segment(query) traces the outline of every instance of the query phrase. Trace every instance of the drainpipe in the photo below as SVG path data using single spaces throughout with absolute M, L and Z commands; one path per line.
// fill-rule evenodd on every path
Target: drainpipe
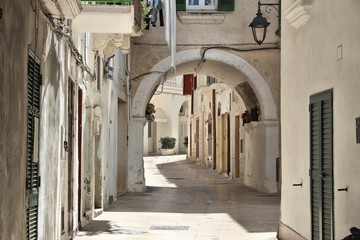
M 130 82 L 130 76 L 126 70 L 125 73 L 126 85 L 127 97 L 127 101 L 128 117 L 128 123 L 131 119 L 131 105 Z M 125 54 L 125 59 L 126 69 L 129 69 L 129 54 Z

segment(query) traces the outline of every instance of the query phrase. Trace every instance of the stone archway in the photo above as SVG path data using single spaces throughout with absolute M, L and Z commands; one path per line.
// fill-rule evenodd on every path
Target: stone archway
M 240 57 L 234 54 L 224 51 L 213 49 L 215 50 L 208 51 L 206 55 L 206 60 L 210 60 L 231 66 L 243 74 L 248 79 L 246 79 L 252 87 L 257 95 L 262 109 L 263 109 L 264 119 L 271 120 L 277 120 L 277 110 L 274 99 L 267 83 L 257 70 L 250 64 Z M 146 105 L 153 91 L 159 84 L 162 79 L 162 75 L 156 74 L 152 74 L 144 78 L 140 84 L 132 101 L 132 117 L 143 117 Z M 199 60 L 201 59 L 201 49 L 194 49 L 190 50 L 185 50 L 176 54 L 176 64 L 179 65 L 187 62 Z M 170 71 L 170 56 L 155 64 L 151 71 L 166 72 Z
M 271 147 L 276 149 L 275 153 L 268 155 L 264 154 L 265 160 L 254 165 L 254 168 L 260 165 L 261 169 L 258 173 L 255 181 L 248 181 L 247 184 L 266 192 L 277 192 L 275 170 L 271 159 L 278 157 L 278 119 L 277 108 L 271 91 L 266 81 L 255 68 L 241 57 L 229 52 L 215 49 L 206 52 L 206 61 L 220 64 L 230 67 L 234 73 L 242 76 L 239 83 L 247 81 L 255 92 L 262 110 L 262 122 L 259 126 L 265 129 L 261 134 L 264 138 L 262 143 L 266 149 Z M 129 125 L 129 153 L 128 157 L 129 165 L 129 183 L 128 187 L 129 191 L 140 191 L 144 190 L 145 186 L 143 163 L 143 148 L 142 144 L 143 134 L 143 125 L 145 121 L 144 116 L 146 105 L 155 89 L 160 83 L 163 78 L 162 74 L 150 74 L 142 80 L 137 89 L 132 101 L 131 112 L 131 119 Z M 197 66 L 201 65 L 201 49 L 191 49 L 178 52 L 176 56 L 176 65 L 179 66 L 191 62 L 198 62 Z M 168 57 L 154 65 L 151 71 L 162 72 L 171 74 L 170 69 L 170 57 Z M 188 72 L 181 72 L 172 75 L 181 75 Z

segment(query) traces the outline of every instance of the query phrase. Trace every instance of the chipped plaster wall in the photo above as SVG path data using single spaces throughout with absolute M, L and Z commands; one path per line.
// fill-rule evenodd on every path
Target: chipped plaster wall
M 32 50 L 41 62 L 42 83 L 40 96 L 41 106 L 40 112 L 39 145 L 39 174 L 41 178 L 41 185 L 39 189 L 38 209 L 38 239 L 61 239 L 60 225 L 61 205 L 67 210 L 67 157 L 61 142 L 66 140 L 67 117 L 67 81 L 69 76 L 71 56 L 64 39 L 54 33 L 48 28 L 43 15 L 39 9 L 36 1 L 24 3 L 20 1 L 3 1 L 0 7 L 4 9 L 4 15 L 0 22 L 3 33 L 0 38 L 1 51 L 6 50 L 1 56 L 1 80 L 2 97 L 1 104 L 3 110 L 1 114 L 2 132 L 6 137 L 1 136 L 1 141 L 7 140 L 1 143 L 1 159 L 5 159 L 15 165 L 7 164 L 0 168 L 8 179 L 2 191 L 1 198 L 1 239 L 25 239 L 26 226 L 25 222 L 25 179 L 26 157 L 25 151 L 26 143 L 26 123 L 27 71 L 28 49 Z M 72 72 L 71 77 L 76 78 L 77 73 Z M 36 8 L 36 17 L 32 8 Z M 13 144 L 11 138 L 17 139 Z M 73 155 L 77 154 L 76 147 Z M 13 152 L 10 156 L 8 151 Z M 74 203 L 78 200 L 74 198 Z
M 111 203 L 111 202 L 116 200 L 118 193 L 123 193 L 127 190 L 122 187 L 126 184 L 127 178 L 125 171 L 127 164 L 127 121 L 127 81 L 125 75 L 126 56 L 122 53 L 121 49 L 117 49 L 114 53 L 114 74 L 113 79 L 109 79 L 104 78 L 102 96 L 102 104 L 107 107 L 104 113 L 107 119 L 104 125 L 104 129 L 107 129 L 106 134 L 107 135 L 103 142 L 104 150 L 104 179 L 104 208 L 107 208 Z
M 43 74 L 42 95 L 41 100 L 42 104 L 40 122 L 41 120 L 40 135 L 40 149 L 39 156 L 40 174 L 42 182 L 39 194 L 39 226 L 43 226 L 38 229 L 39 238 L 47 238 L 58 239 L 61 234 L 60 223 L 61 207 L 64 207 L 66 218 L 68 218 L 67 211 L 68 207 L 67 202 L 67 157 L 61 139 L 68 142 L 67 133 L 67 81 L 68 73 L 66 72 L 68 61 L 64 40 L 58 37 L 50 31 L 48 31 L 43 58 L 42 70 Z M 53 226 L 60 226 L 54 229 Z
M 40 60 L 42 73 L 40 126 L 39 173 L 41 177 L 41 185 L 39 189 L 38 235 L 39 239 L 68 239 L 67 233 L 78 228 L 77 222 L 78 214 L 86 217 L 81 219 L 83 225 L 93 217 L 94 197 L 95 186 L 94 181 L 94 165 L 95 153 L 100 155 L 101 159 L 107 159 L 108 148 L 96 152 L 94 135 L 95 105 L 100 103 L 99 95 L 95 90 L 96 86 L 94 81 L 89 81 L 88 75 L 81 71 L 71 54 L 65 39 L 51 31 L 37 5 L 30 6 L 38 1 L 25 2 L 17 0 L 5 0 L 0 5 L 3 10 L 3 15 L 0 21 L 0 28 L 3 33 L 0 37 L 0 78 L 1 119 L 0 158 L 0 172 L 5 182 L 0 195 L 0 238 L 14 240 L 25 239 L 26 230 L 25 217 L 26 124 L 27 70 L 28 49 L 31 49 Z M 74 80 L 74 123 L 73 156 L 73 211 L 68 216 L 68 155 L 64 148 L 64 141 L 68 141 L 68 82 Z M 91 49 L 82 48 L 83 43 L 89 43 L 73 32 L 73 41 L 92 70 L 94 65 L 94 56 Z M 116 196 L 116 172 L 112 171 L 106 183 L 105 196 Z M 116 97 L 111 103 L 118 105 L 118 98 L 126 102 L 126 88 L 119 87 L 116 91 Z M 116 169 L 117 156 L 113 151 L 106 165 L 111 169 Z M 78 149 L 78 124 L 82 125 L 83 148 Z M 80 151 L 82 156 L 81 179 L 81 185 L 78 186 L 79 170 L 78 157 Z M 64 234 L 61 233 L 61 207 L 64 207 Z M 79 87 L 83 89 L 83 102 L 77 102 Z M 82 105 L 83 113 L 83 119 L 78 119 L 78 105 Z M 69 230 L 67 221 L 70 217 L 74 220 L 73 229 Z M 109 104 L 109 93 L 105 91 L 104 105 Z M 78 190 L 81 190 L 82 197 L 78 200 Z M 108 127 L 106 132 L 113 131 L 114 127 Z M 125 141 L 118 147 L 122 148 L 126 146 Z M 125 114 L 122 121 L 127 122 Z M 107 116 L 106 121 L 114 119 Z M 121 80 L 116 86 L 122 86 Z M 79 200 L 81 205 L 78 213 Z M 36 16 L 33 7 L 37 9 Z
M 25 196 L 26 146 L 27 90 L 27 62 L 28 46 L 34 38 L 34 16 L 31 6 L 30 1 L 23 2 L 22 0 L 5 0 L 0 2 L 0 6 L 3 10 L 3 15 L 0 21 L 0 99 L 0 172 L 2 185 L 0 195 L 0 227 L 1 239 L 7 239 L 12 240 L 25 239 L 25 233 L 26 229 L 25 220 Z M 41 53 L 40 45 L 37 50 L 37 54 Z M 29 48 L 34 49 L 34 45 Z M 39 34 L 43 34 L 42 30 Z
M 39 174 L 41 178 L 41 185 L 39 189 L 38 210 L 38 239 L 60 239 L 60 219 L 61 203 L 67 208 L 66 204 L 67 188 L 63 187 L 66 176 L 66 155 L 62 149 L 61 139 L 65 140 L 62 129 L 66 130 L 66 119 L 67 83 L 70 59 L 70 53 L 63 39 L 54 33 L 48 28 L 43 15 L 39 9 L 36 1 L 23 3 L 23 1 L 3 1 L 0 7 L 5 11 L 0 23 L 3 33 L 0 38 L 1 52 L 1 72 L 1 87 L 2 91 L 1 98 L 2 112 L 1 110 L 2 134 L 1 141 L 7 140 L 1 143 L 1 159 L 7 159 L 0 162 L 6 164 L 0 168 L 7 182 L 2 189 L 1 200 L 1 222 L 0 226 L 1 239 L 25 239 L 26 226 L 25 209 L 25 197 L 26 143 L 26 123 L 27 71 L 28 49 L 32 50 L 41 62 L 42 83 L 40 97 L 39 158 Z M 36 14 L 32 9 L 36 8 Z M 16 139 L 15 143 L 10 139 Z

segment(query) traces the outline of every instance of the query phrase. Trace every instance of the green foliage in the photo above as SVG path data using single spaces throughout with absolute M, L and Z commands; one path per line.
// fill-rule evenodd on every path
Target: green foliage
M 164 149 L 171 149 L 175 148 L 176 139 L 172 137 L 163 137 L 161 138 L 160 138 L 159 142 L 160 142 L 162 146 L 161 148 Z
M 156 106 L 152 103 L 148 103 L 146 108 L 145 115 L 149 115 L 154 113 L 156 112 L 155 107 Z
M 148 13 L 150 12 L 151 8 L 147 6 L 146 1 L 140 1 L 141 7 L 140 6 L 141 10 L 141 29 L 142 31 L 146 28 L 147 24 L 145 21 L 145 19 Z M 147 16 L 150 18 L 151 18 L 151 15 Z

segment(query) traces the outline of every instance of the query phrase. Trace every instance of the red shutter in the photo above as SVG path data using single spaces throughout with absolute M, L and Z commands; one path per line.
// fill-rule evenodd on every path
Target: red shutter
M 193 89 L 193 74 L 187 74 L 183 76 L 183 95 L 190 95 L 192 93 Z

